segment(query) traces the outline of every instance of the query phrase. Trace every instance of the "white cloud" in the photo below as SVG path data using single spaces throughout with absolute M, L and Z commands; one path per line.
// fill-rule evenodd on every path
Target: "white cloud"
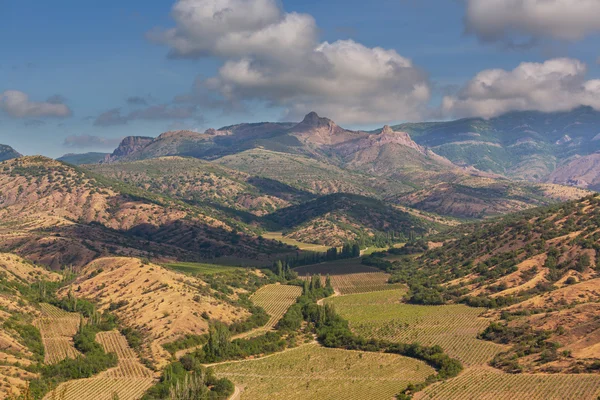
M 284 13 L 276 0 L 179 0 L 172 9 L 172 16 L 176 22 L 176 27 L 168 30 L 151 32 L 149 38 L 171 46 L 171 56 L 193 58 L 216 55 L 223 57 L 235 57 L 253 55 L 273 56 L 292 55 L 299 50 L 311 46 L 317 35 L 317 28 L 314 20 L 310 15 L 293 13 Z
M 68 106 L 63 103 L 62 97 L 52 96 L 47 102 L 38 102 L 30 101 L 29 96 L 21 91 L 12 90 L 8 90 L 0 93 L 0 109 L 9 115 L 16 118 L 58 117 L 63 118 L 71 116 L 72 113 Z
M 560 40 L 573 41 L 581 39 L 588 35 L 600 32 L 600 0 L 467 0 L 465 23 L 468 31 L 476 35 L 483 41 L 504 41 L 508 43 L 514 43 L 516 35 L 524 36 L 532 40 L 545 37 Z
M 172 56 L 195 58 L 205 56 L 219 57 L 224 61 L 217 75 L 202 82 L 191 95 L 177 97 L 179 101 L 193 98 L 198 104 L 209 92 L 216 93 L 234 108 L 240 108 L 240 102 L 261 101 L 271 106 L 281 107 L 287 110 L 287 117 L 298 117 L 313 109 L 340 122 L 362 124 L 419 118 L 430 97 L 430 86 L 427 76 L 408 59 L 401 56 L 394 50 L 366 47 L 351 40 L 319 43 L 316 23 L 310 15 L 284 12 L 276 0 L 179 0 L 172 11 L 177 27 L 165 31 L 152 33 L 150 37 L 170 46 Z M 220 104 L 211 98 L 211 103 Z
M 448 96 L 443 99 L 443 112 L 448 116 L 470 116 L 493 117 L 509 111 L 520 110 L 535 110 L 547 112 L 566 111 L 582 105 L 592 106 L 600 111 L 600 80 L 586 80 L 587 68 L 585 64 L 578 60 L 566 58 L 559 58 L 540 63 L 523 63 L 511 71 L 500 69 L 485 70 L 479 73 L 464 86 L 457 96 Z

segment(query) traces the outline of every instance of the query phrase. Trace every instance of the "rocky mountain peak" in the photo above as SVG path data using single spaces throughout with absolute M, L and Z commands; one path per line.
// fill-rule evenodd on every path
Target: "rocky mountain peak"
M 113 162 L 117 160 L 122 157 L 125 157 L 145 147 L 155 139 L 151 137 L 137 136 L 128 136 L 130 137 L 125 137 L 111 155 L 106 156 L 104 162 L 107 163 Z
M 382 130 L 381 133 L 382 134 L 389 134 L 394 133 L 394 131 L 389 125 L 385 125 Z

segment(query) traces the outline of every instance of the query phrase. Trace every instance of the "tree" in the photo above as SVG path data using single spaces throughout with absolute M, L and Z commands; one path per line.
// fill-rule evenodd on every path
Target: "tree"
M 325 287 L 328 289 L 332 289 L 332 283 L 330 275 L 328 274 L 326 278 L 326 283 Z

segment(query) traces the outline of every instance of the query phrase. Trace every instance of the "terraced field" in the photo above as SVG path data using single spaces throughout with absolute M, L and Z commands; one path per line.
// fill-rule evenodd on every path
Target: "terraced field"
M 456 378 L 431 386 L 415 396 L 415 400 L 520 400 L 524 399 L 531 400 L 596 400 L 600 394 L 600 375 L 582 374 L 573 375 L 561 374 L 509 374 L 487 367 L 479 367 L 469 369 Z
M 106 352 L 114 352 L 118 357 L 118 365 L 91 378 L 71 381 L 59 385 L 57 389 L 45 396 L 44 400 L 52 400 L 56 399 L 67 400 L 113 400 L 117 398 L 121 400 L 139 400 L 143 394 L 154 382 L 152 371 L 141 364 L 136 354 L 129 346 L 124 336 L 117 331 L 109 331 L 96 334 L 96 339 L 103 347 Z
M 217 375 L 228 378 L 244 389 L 241 397 L 245 400 L 262 400 L 267 399 L 290 400 L 324 400 L 345 399 L 352 400 L 375 399 L 391 399 L 411 382 L 421 382 L 436 371 L 423 362 L 413 359 L 391 354 L 359 352 L 324 348 L 316 344 L 309 344 L 260 359 L 218 365 L 214 367 Z
M 55 391 L 44 397 L 44 400 L 52 400 L 56 399 L 65 400 L 113 400 L 117 398 L 120 400 L 139 400 L 146 391 L 152 386 L 153 380 L 146 378 L 131 378 L 127 379 L 117 378 L 87 378 L 68 382 L 60 385 Z
M 55 364 L 67 358 L 74 358 L 81 354 L 75 348 L 73 344 L 73 336 L 78 332 L 81 316 L 77 313 L 70 313 L 62 310 L 49 304 L 43 303 L 41 305 L 42 316 L 34 321 L 34 325 L 39 329 L 44 347 L 45 352 L 44 361 L 47 364 Z
M 477 334 L 489 325 L 489 320 L 479 317 L 484 309 L 473 308 L 462 305 L 428 306 L 420 306 L 400 303 L 404 290 L 395 290 L 336 297 L 325 300 L 335 306 L 336 311 L 349 321 L 351 329 L 362 336 L 406 343 L 417 342 L 424 345 L 440 345 L 450 356 L 458 359 L 466 365 L 477 365 L 484 364 L 505 348 L 493 343 L 476 339 Z
M 378 269 L 360 264 L 360 260 L 352 260 L 341 260 L 333 262 L 301 267 L 294 269 L 299 275 L 301 279 L 305 279 L 313 275 L 320 274 L 323 284 L 328 274 L 331 278 L 332 286 L 337 293 L 343 295 L 369 292 L 389 290 L 404 288 L 403 284 L 388 284 L 389 275 Z
M 255 293 L 251 297 L 252 302 L 258 306 L 262 307 L 271 317 L 267 324 L 263 328 L 266 330 L 273 328 L 286 312 L 291 305 L 295 303 L 297 299 L 302 293 L 302 288 L 297 286 L 285 285 L 267 285 L 261 288 Z
M 261 307 L 269 314 L 270 318 L 266 325 L 248 332 L 242 333 L 233 338 L 247 338 L 256 336 L 262 334 L 274 328 L 278 322 L 288 310 L 291 305 L 295 303 L 297 299 L 302 293 L 302 288 L 296 286 L 271 284 L 273 285 L 267 285 L 261 288 L 250 297 L 253 303 Z
M 107 332 L 101 332 L 96 335 L 97 342 L 101 344 L 107 353 L 114 352 L 118 358 L 118 363 L 117 367 L 107 370 L 101 374 L 102 377 L 111 378 L 152 378 L 152 372 L 142 364 L 140 362 L 135 352 L 129 346 L 124 336 L 117 331 L 111 331 Z

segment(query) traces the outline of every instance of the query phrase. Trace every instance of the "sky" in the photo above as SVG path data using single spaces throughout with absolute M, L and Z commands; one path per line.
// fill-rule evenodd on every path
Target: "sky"
M 156 136 L 168 130 L 188 129 L 202 131 L 241 122 L 298 121 L 312 110 L 350 129 L 370 129 L 406 121 L 444 120 L 466 117 L 491 118 L 513 110 L 565 111 L 582 105 L 600 108 L 600 0 L 294 0 L 101 0 L 0 0 L 0 143 L 10 145 L 23 154 L 41 154 L 55 158 L 66 153 L 113 150 L 124 136 Z

